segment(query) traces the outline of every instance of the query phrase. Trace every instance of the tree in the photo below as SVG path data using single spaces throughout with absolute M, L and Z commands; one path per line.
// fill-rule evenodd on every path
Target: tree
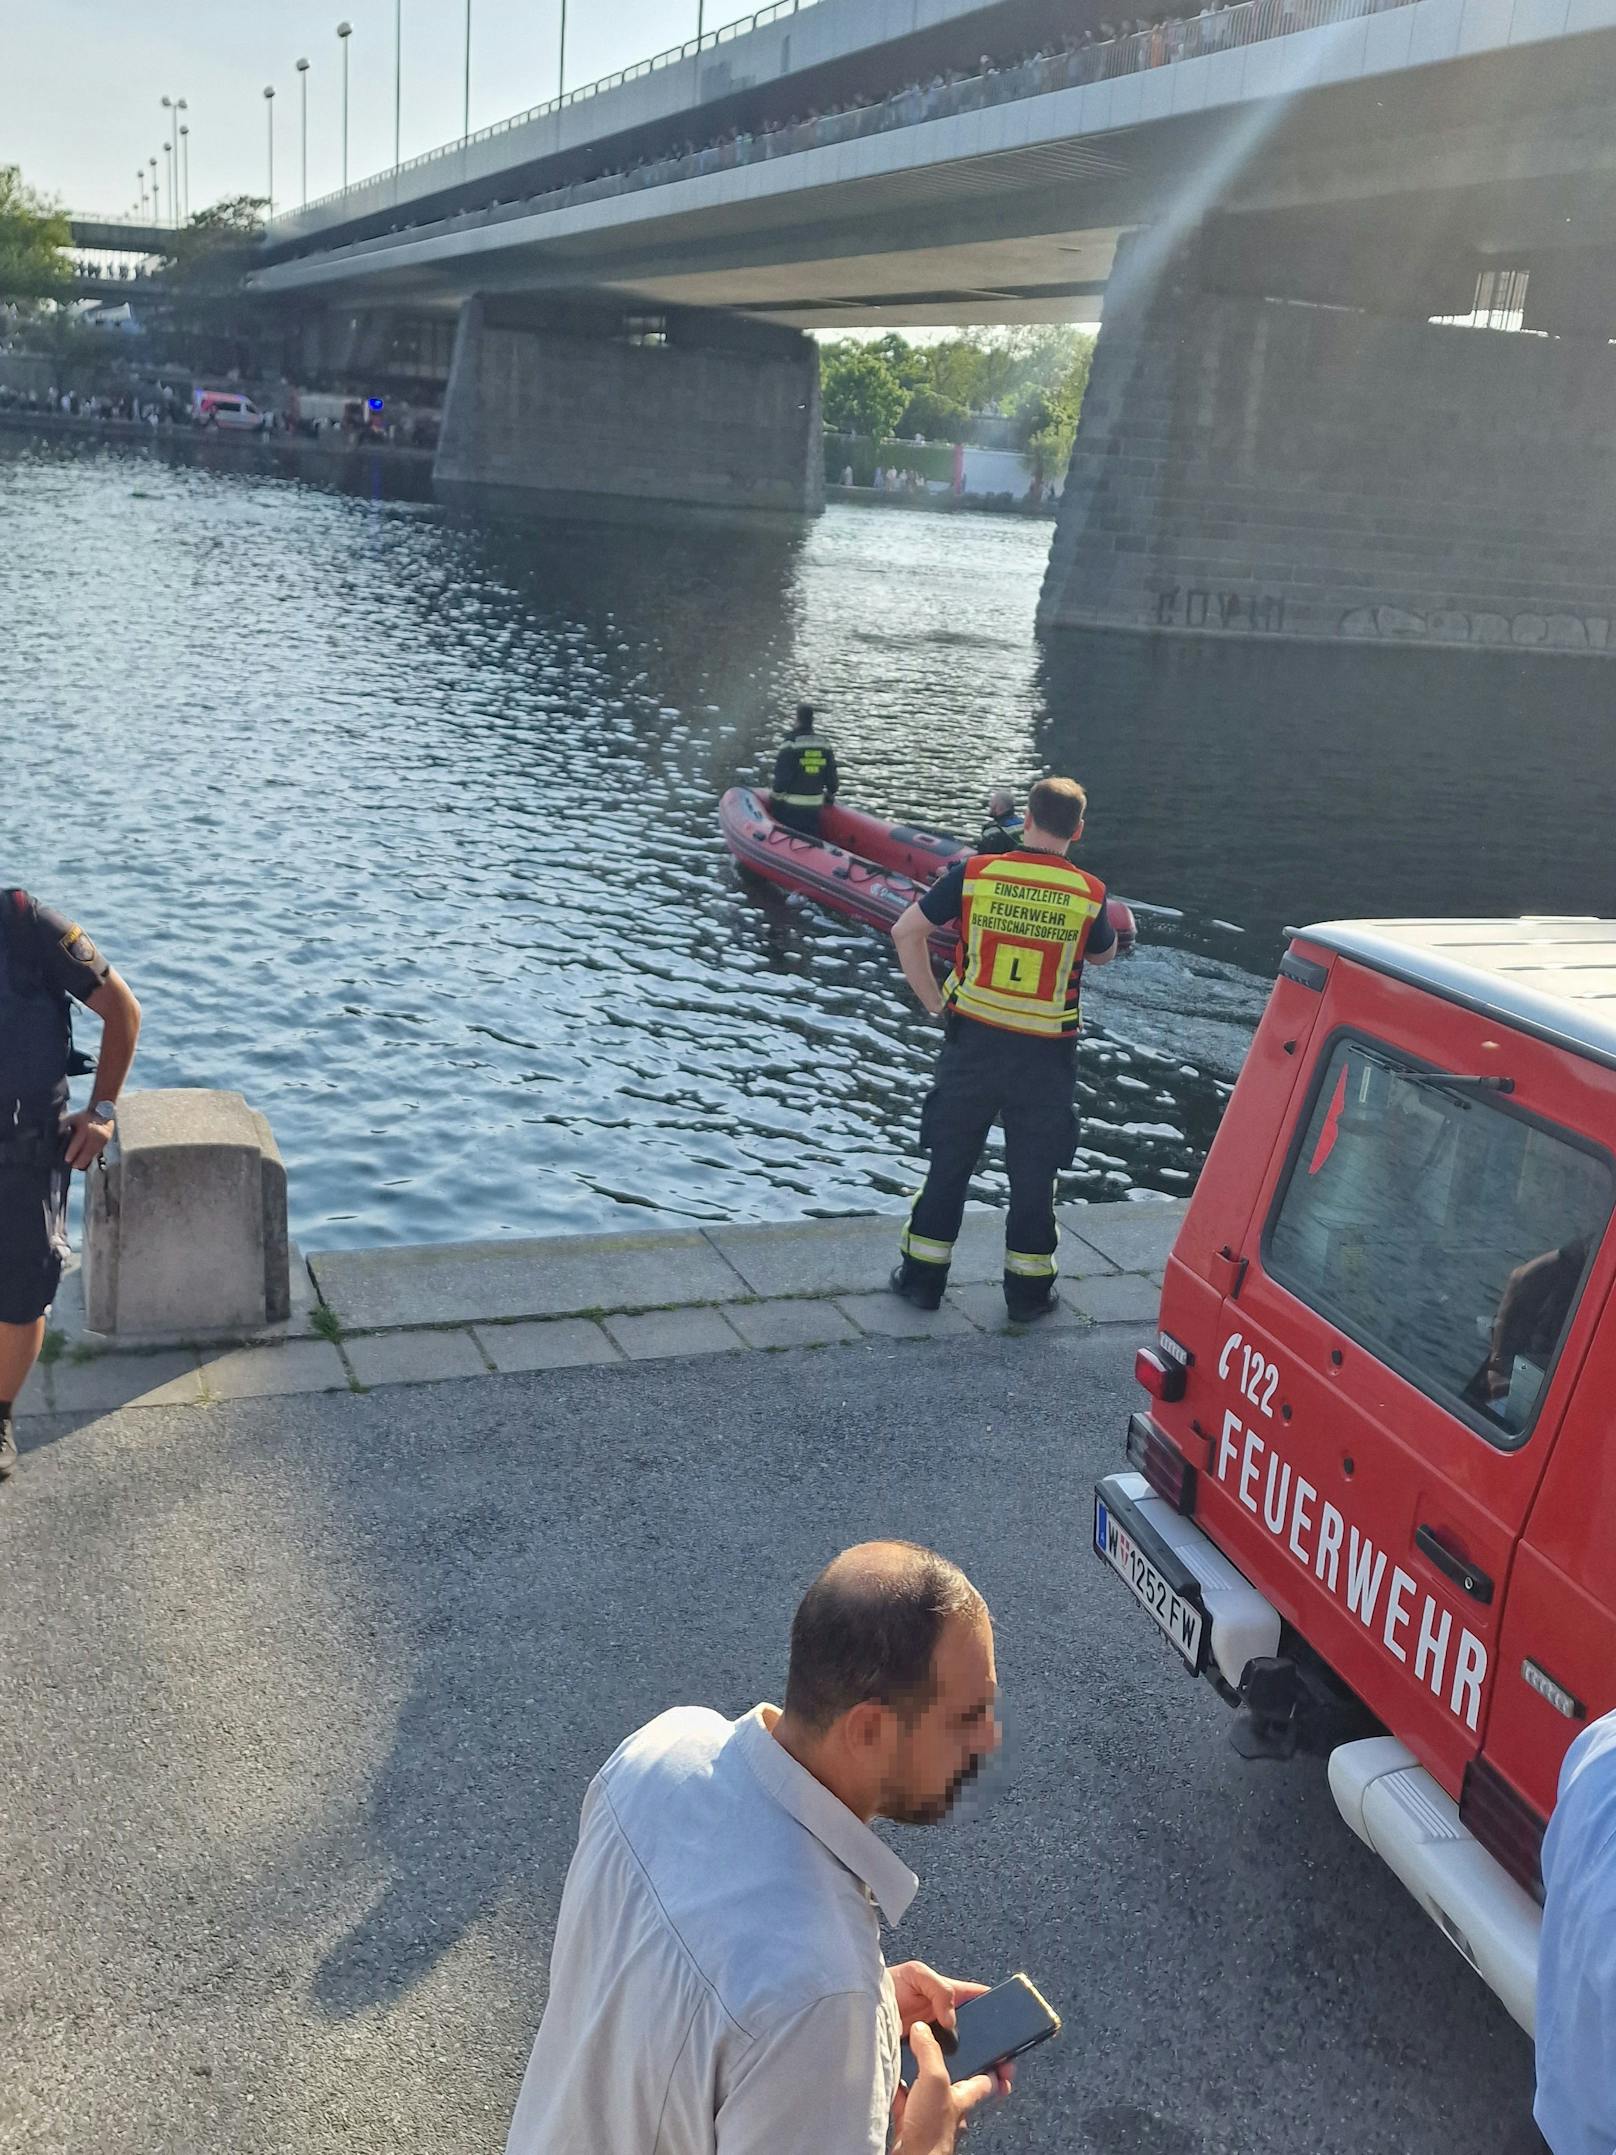
M 964 406 L 927 385 L 914 391 L 898 426 L 898 432 L 905 437 L 920 436 L 923 440 L 954 442 L 964 439 L 970 416 Z
M 71 243 L 71 230 L 66 214 L 24 184 L 17 165 L 0 166 L 0 302 L 31 309 L 40 302 L 64 295 L 72 271 L 64 251 Z
M 266 199 L 248 194 L 227 198 L 198 212 L 174 234 L 171 247 L 162 264 L 165 275 L 181 282 L 204 288 L 238 282 L 253 248 L 263 236 Z
M 827 429 L 880 441 L 887 438 L 909 402 L 908 393 L 888 362 L 871 347 L 841 342 L 821 349 L 822 412 Z

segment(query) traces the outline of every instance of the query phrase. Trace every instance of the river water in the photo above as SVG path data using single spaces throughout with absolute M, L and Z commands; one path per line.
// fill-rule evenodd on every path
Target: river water
M 716 833 L 718 795 L 739 776 L 765 778 L 785 712 L 800 694 L 825 706 L 853 805 L 971 831 L 994 781 L 1067 770 L 1092 793 L 1083 859 L 1140 909 L 1139 954 L 1093 979 L 1078 1082 L 1085 1134 L 1066 1195 L 1143 1197 L 1187 1191 L 1262 1003 L 1286 923 L 1353 913 L 1610 912 L 1613 675 L 1580 662 L 1085 641 L 1042 654 L 1031 634 L 1047 525 L 840 507 L 800 536 L 477 525 L 417 501 L 360 498 L 241 458 L 173 463 L 144 450 L 0 441 L 2 880 L 26 884 L 87 925 L 146 1008 L 136 1083 L 237 1088 L 268 1115 L 288 1163 L 294 1231 L 307 1248 L 844 1212 L 896 1205 L 920 1178 L 915 1122 L 937 1036 L 913 1008 L 883 937 L 740 880 Z M 978 1194 L 1003 1199 L 996 1147 Z

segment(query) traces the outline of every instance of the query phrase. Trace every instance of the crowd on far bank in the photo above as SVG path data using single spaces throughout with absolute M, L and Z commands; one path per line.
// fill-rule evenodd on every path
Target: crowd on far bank
M 126 388 L 105 393 L 82 393 L 75 388 L 59 389 L 54 385 L 34 392 L 0 385 L 0 412 L 16 412 L 160 426 L 191 425 L 194 421 L 190 401 L 180 392 L 165 383 L 151 389 Z

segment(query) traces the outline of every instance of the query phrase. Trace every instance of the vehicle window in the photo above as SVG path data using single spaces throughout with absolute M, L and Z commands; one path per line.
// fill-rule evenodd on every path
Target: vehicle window
M 1609 1160 L 1577 1139 L 1507 1107 L 1496 1094 L 1442 1087 L 1439 1077 L 1370 1042 L 1342 1038 L 1328 1057 L 1307 1125 L 1270 1222 L 1264 1261 L 1272 1276 L 1427 1392 L 1499 1442 L 1526 1435 L 1611 1209 L 1613 1179 Z

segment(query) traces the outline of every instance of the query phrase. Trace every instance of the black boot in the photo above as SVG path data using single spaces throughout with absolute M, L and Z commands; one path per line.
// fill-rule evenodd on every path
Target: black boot
M 889 1286 L 892 1291 L 919 1309 L 933 1311 L 941 1307 L 947 1280 L 947 1268 L 919 1264 L 906 1256 L 890 1275 Z
M 1042 1292 L 1027 1293 L 1027 1282 L 1018 1280 L 1018 1293 L 1012 1294 L 1006 1283 L 1006 1303 L 1009 1320 L 1015 1323 L 1028 1323 L 1053 1313 L 1058 1308 L 1058 1298 L 1054 1282 L 1041 1283 Z

